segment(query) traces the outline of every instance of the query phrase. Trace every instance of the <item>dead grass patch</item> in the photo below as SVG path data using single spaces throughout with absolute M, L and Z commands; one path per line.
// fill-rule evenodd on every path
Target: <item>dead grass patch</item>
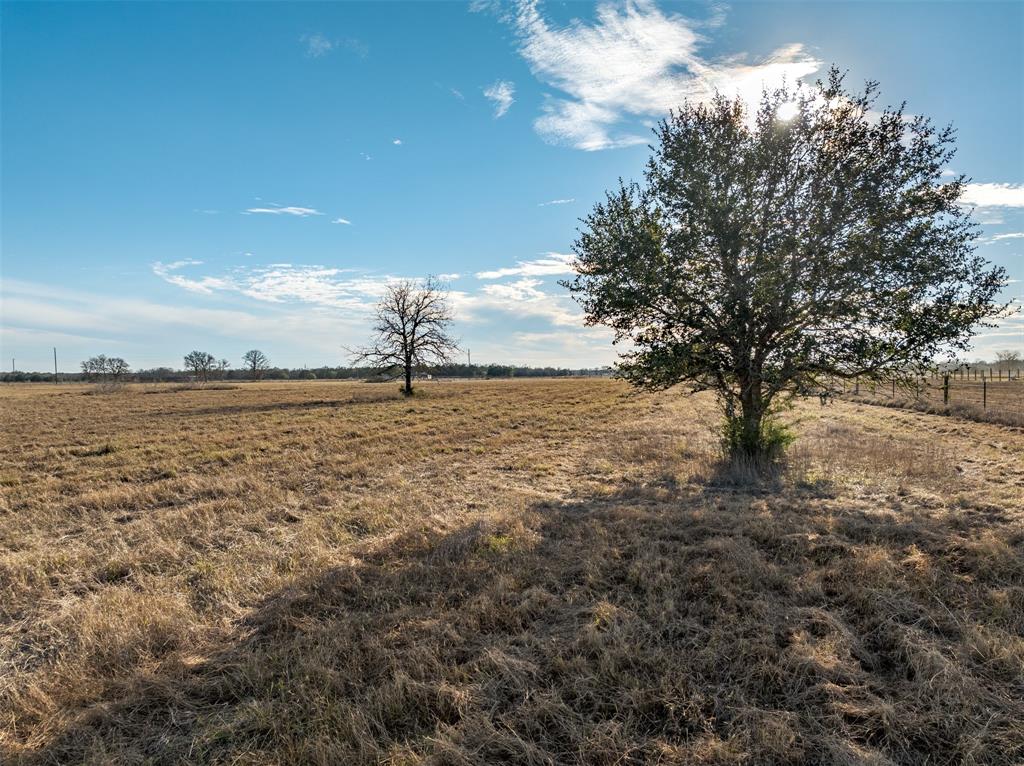
M 800 439 L 776 474 L 750 481 L 717 461 L 706 398 L 625 395 L 618 382 L 573 380 L 440 383 L 412 402 L 360 383 L 251 384 L 231 392 L 82 399 L 56 387 L 3 395 L 0 469 L 0 745 L 8 761 L 30 763 L 679 763 L 815 763 L 1014 764 L 1024 759 L 1024 518 L 1024 448 L 995 426 L 973 423 L 950 435 L 946 419 L 847 404 L 800 406 L 792 414 Z

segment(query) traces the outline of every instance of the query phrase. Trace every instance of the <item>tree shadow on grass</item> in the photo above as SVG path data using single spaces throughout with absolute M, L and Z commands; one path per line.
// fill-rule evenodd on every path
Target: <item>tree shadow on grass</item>
M 271 596 L 238 626 L 231 644 L 194 663 L 170 660 L 159 671 L 140 675 L 61 729 L 29 760 L 51 763 L 589 763 L 1015 763 L 1024 757 L 1021 658 L 1024 535 L 1017 529 L 999 542 L 986 515 L 950 518 L 907 507 L 841 507 L 815 492 L 780 489 L 770 495 L 712 483 L 690 488 L 659 483 L 629 486 L 611 495 L 540 504 L 499 519 L 479 519 L 453 530 L 422 527 L 378 543 L 353 560 Z

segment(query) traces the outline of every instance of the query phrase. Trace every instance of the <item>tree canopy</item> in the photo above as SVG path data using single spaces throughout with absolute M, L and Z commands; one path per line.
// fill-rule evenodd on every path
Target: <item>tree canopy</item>
M 974 329 L 1001 308 L 996 300 L 1007 275 L 973 252 L 978 228 L 959 201 L 967 178 L 944 175 L 956 148 L 953 128 L 936 128 L 927 117 L 907 115 L 902 106 L 877 109 L 878 84 L 869 82 L 861 93 L 848 92 L 835 68 L 826 82 L 766 91 L 756 110 L 720 95 L 707 103 L 687 103 L 659 124 L 643 183 L 621 184 L 589 214 L 575 247 L 578 276 L 566 284 L 584 308 L 588 323 L 608 325 L 625 346 L 619 371 L 637 386 L 659 390 L 681 383 L 718 392 L 726 415 L 728 447 L 733 452 L 760 454 L 770 449 L 769 415 L 773 407 L 792 394 L 828 385 L 829 378 L 893 378 L 932 364 L 939 354 L 966 351 Z
M 264 372 L 270 368 L 270 362 L 268 357 L 261 351 L 257 349 L 253 349 L 246 352 L 243 356 L 243 362 L 255 380 L 262 377 Z
M 129 364 L 121 357 L 107 357 L 104 353 L 81 362 L 81 369 L 84 376 L 89 379 L 97 379 L 118 382 L 130 371 Z
M 205 383 L 208 379 L 217 362 L 214 356 L 207 352 L 195 350 L 184 356 L 184 365 L 185 369 L 190 370 L 195 374 L 196 378 Z

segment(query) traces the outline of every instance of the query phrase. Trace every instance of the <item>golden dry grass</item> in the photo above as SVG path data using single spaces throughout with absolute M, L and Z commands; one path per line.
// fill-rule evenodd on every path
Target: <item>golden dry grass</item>
M 446 763 L 690 763 L 1009 764 L 1024 760 L 1024 443 L 1014 429 L 858 404 L 802 405 L 789 414 L 801 436 L 783 473 L 750 485 L 715 460 L 711 401 L 670 394 L 636 396 L 614 380 L 424 383 L 421 397 L 402 400 L 392 386 L 339 383 L 261 384 L 226 390 L 128 389 L 98 396 L 81 387 L 6 387 L 0 391 L 4 440 L 0 461 L 0 760 L 31 763 Z

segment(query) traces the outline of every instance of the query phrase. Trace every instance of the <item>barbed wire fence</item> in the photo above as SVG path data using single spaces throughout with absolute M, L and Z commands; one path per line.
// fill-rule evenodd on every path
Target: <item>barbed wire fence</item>
M 957 368 L 953 370 L 936 372 L 916 380 L 910 385 L 894 381 L 842 381 L 837 383 L 837 394 L 874 403 L 911 407 L 917 409 L 940 409 L 955 414 L 982 420 L 1024 425 L 1024 368 L 984 369 Z

